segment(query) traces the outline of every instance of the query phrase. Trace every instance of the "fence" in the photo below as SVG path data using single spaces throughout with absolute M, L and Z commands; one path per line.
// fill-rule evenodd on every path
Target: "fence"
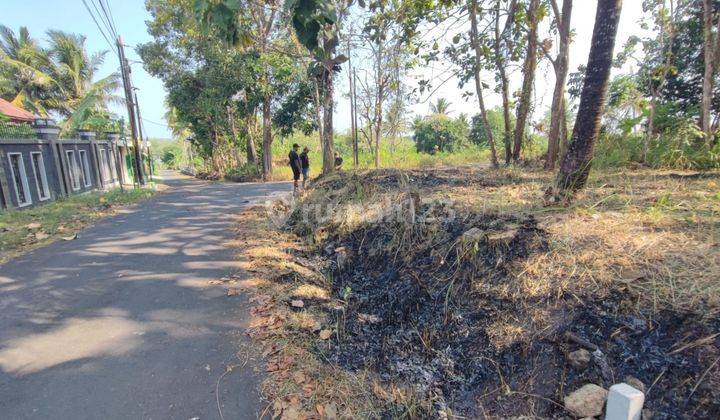
M 77 138 L 59 139 L 59 129 L 52 120 L 38 119 L 32 125 L 0 127 L 0 208 L 27 208 L 63 197 L 99 189 L 104 190 L 117 185 L 121 182 L 125 184 L 132 182 L 128 169 L 125 164 L 128 154 L 127 147 L 117 133 L 106 133 L 103 140 L 98 140 L 95 131 L 77 131 Z

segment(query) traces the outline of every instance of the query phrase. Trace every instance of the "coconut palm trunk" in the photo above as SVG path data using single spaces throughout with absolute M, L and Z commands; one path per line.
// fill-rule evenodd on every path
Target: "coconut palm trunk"
M 704 134 L 706 145 L 711 145 L 713 135 L 713 131 L 711 121 L 711 114 L 712 96 L 714 76 L 715 70 L 719 67 L 718 60 L 720 60 L 720 17 L 718 17 L 717 24 L 717 34 L 713 35 L 713 5 L 711 0 L 703 0 L 703 23 L 704 45 L 704 69 L 701 106 L 701 128 Z
M 601 118 L 603 114 L 608 82 L 613 59 L 613 52 L 621 10 L 622 0 L 598 0 L 596 15 L 589 57 L 576 120 L 569 148 L 563 159 L 556 181 L 555 198 L 566 198 L 586 184 L 591 166 L 594 146 L 599 133 Z

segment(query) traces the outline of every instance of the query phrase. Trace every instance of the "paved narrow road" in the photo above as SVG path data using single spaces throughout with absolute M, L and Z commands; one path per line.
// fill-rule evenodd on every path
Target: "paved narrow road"
M 227 297 L 225 289 L 208 283 L 235 270 L 234 251 L 223 242 L 233 239 L 230 216 L 250 202 L 263 202 L 268 196 L 288 191 L 292 187 L 284 183 L 254 184 L 213 184 L 180 177 L 169 177 L 170 190 L 81 232 L 77 240 L 55 243 L 0 266 L 0 419 L 217 419 L 216 384 L 228 365 L 244 365 L 249 344 L 243 333 L 248 316 L 244 296 Z M 219 397 L 225 419 L 257 418 L 262 410 L 257 390 L 252 358 L 244 367 L 235 369 L 221 379 Z

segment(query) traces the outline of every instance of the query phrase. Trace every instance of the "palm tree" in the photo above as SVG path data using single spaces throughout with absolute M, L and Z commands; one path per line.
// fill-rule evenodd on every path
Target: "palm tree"
M 63 130 L 76 129 L 96 111 L 103 111 L 107 109 L 107 104 L 111 102 L 122 103 L 122 99 L 113 94 L 120 86 L 119 74 L 115 73 L 93 82 L 95 74 L 104 61 L 107 51 L 102 51 L 89 56 L 85 48 L 86 37 L 61 31 L 51 30 L 48 34 L 50 42 L 49 55 L 55 64 L 54 69 L 54 78 L 60 84 L 63 94 L 54 107 L 66 120 L 63 126 Z
M 432 113 L 442 115 L 448 115 L 450 111 L 449 110 L 449 106 L 452 104 L 444 98 L 438 98 L 435 103 L 430 103 L 430 109 Z
M 15 105 L 24 108 L 41 115 L 47 115 L 50 106 L 49 102 L 59 87 L 52 75 L 53 64 L 46 50 L 41 47 L 30 35 L 26 27 L 21 27 L 17 36 L 12 29 L 0 24 L 0 96 L 10 101 Z
M 597 9 L 590 52 L 577 116 L 569 148 L 563 159 L 556 181 L 555 190 L 551 192 L 556 200 L 569 198 L 576 191 L 584 187 L 588 177 L 592 162 L 594 145 L 599 134 L 601 117 L 604 111 L 605 100 L 610 72 L 612 65 L 613 52 L 621 10 L 622 0 L 598 0 Z
M 84 36 L 52 30 L 47 33 L 49 40 L 49 49 L 42 48 L 36 40 L 32 38 L 25 27 L 20 28 L 17 35 L 8 27 L 0 25 L 0 96 L 7 98 L 15 104 L 41 115 L 55 114 L 66 119 L 62 125 L 63 131 L 79 128 L 86 120 L 99 112 L 105 112 L 110 101 L 122 103 L 122 99 L 114 95 L 120 84 L 119 75 L 115 73 L 93 82 L 98 69 L 104 61 L 107 50 L 89 56 L 86 49 Z

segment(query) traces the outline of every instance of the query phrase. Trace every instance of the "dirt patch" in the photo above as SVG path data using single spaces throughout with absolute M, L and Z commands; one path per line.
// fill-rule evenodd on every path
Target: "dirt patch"
M 405 417 L 568 416 L 562 402 L 565 395 L 590 382 L 607 388 L 618 381 L 633 381 L 647 391 L 646 406 L 658 418 L 717 418 L 720 414 L 720 321 L 712 284 L 704 275 L 717 272 L 717 204 L 692 183 L 708 182 L 706 177 L 689 176 L 662 202 L 642 194 L 657 185 L 634 179 L 634 174 L 596 181 L 571 209 L 551 209 L 525 204 L 542 195 L 543 174 L 457 170 L 421 172 L 380 171 L 367 174 L 345 174 L 323 179 L 296 206 L 276 206 L 275 210 L 289 212 L 285 226 L 274 233 L 295 244 L 281 246 L 286 263 L 284 272 L 268 273 L 264 290 L 285 314 L 283 320 L 268 323 L 277 331 L 262 338 L 300 354 L 305 373 L 318 379 L 313 395 L 290 401 L 292 393 L 276 393 L 281 414 L 289 408 L 318 415 L 332 402 L 348 417 Z M 699 224 L 709 229 L 699 233 L 688 229 L 686 209 L 672 206 L 680 195 L 696 197 L 694 229 Z M 596 352 L 586 366 L 572 367 L 567 354 L 581 348 Z M 710 245 L 696 252 L 677 253 L 673 244 L 680 238 Z M 633 199 L 619 206 L 629 188 Z M 291 304 L 302 299 L 302 308 Z

